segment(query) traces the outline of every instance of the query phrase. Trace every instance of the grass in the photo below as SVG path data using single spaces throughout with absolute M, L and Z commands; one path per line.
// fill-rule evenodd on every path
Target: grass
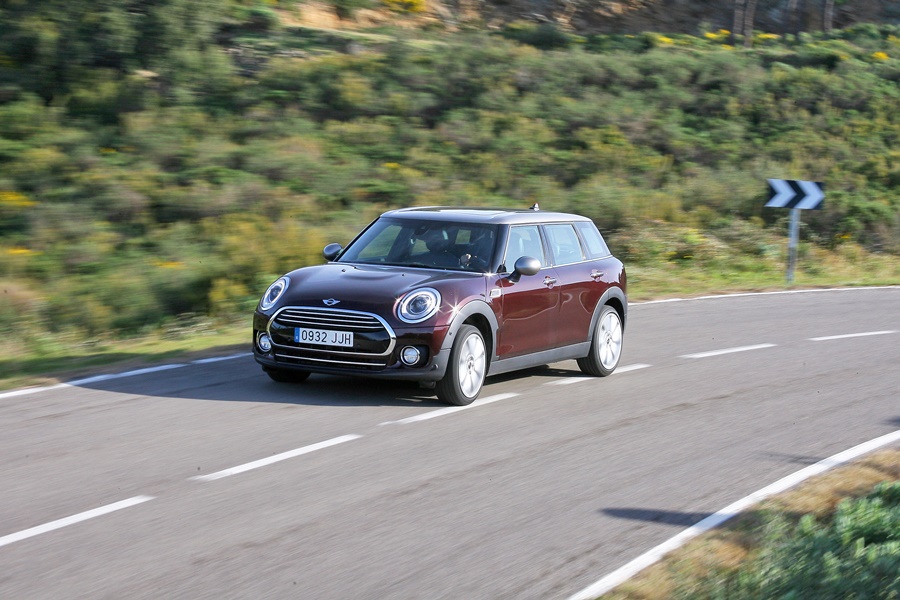
M 853 463 L 811 479 L 794 489 L 766 501 L 720 528 L 699 537 L 602 597 L 606 600 L 664 600 L 680 598 L 752 598 L 771 597 L 772 591 L 761 591 L 755 584 L 769 585 L 771 579 L 789 576 L 795 583 L 802 582 L 819 561 L 808 550 L 815 544 L 823 551 L 820 558 L 825 565 L 840 560 L 842 551 L 858 561 L 856 565 L 843 565 L 847 576 L 828 582 L 821 578 L 805 585 L 798 594 L 777 593 L 775 597 L 794 598 L 880 598 L 897 597 L 870 591 L 855 596 L 843 587 L 858 585 L 866 573 L 855 572 L 873 551 L 880 551 L 882 564 L 895 565 L 900 563 L 900 546 L 896 524 L 900 514 L 900 502 L 896 499 L 900 477 L 900 450 L 886 449 L 869 455 Z M 852 535 L 842 544 L 822 541 L 835 530 L 869 530 L 869 537 L 874 537 L 871 523 L 882 518 L 881 526 L 894 541 L 859 542 L 860 536 Z M 870 495 L 880 482 L 892 482 L 893 507 L 880 513 L 860 498 Z M 883 589 L 900 584 L 896 569 L 881 574 L 876 563 L 869 573 Z
M 250 351 L 250 326 L 248 317 L 244 322 L 213 325 L 202 322 L 189 326 L 173 327 L 153 332 L 137 338 L 81 340 L 72 335 L 53 337 L 48 334 L 31 339 L 24 349 L 15 346 L 15 339 L 7 338 L 0 343 L 0 390 L 29 386 L 50 384 L 86 375 L 120 371 L 172 361 L 184 361 L 196 358 Z

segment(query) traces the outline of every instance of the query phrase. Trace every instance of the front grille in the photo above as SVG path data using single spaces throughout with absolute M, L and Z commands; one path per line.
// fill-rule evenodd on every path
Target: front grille
M 278 312 L 269 322 L 268 329 L 274 344 L 276 358 L 296 365 L 346 367 L 371 371 L 386 368 L 397 339 L 395 334 L 383 319 L 374 314 L 342 309 L 307 307 L 287 307 Z M 294 342 L 295 328 L 305 328 L 353 333 L 353 347 L 334 346 Z
M 367 332 L 385 330 L 387 326 L 377 317 L 371 314 L 345 310 L 310 308 L 286 308 L 276 315 L 275 322 L 293 327 L 303 327 L 358 332 Z

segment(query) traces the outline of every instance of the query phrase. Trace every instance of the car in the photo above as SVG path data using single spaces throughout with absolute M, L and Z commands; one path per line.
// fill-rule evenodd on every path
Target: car
M 253 357 L 275 382 L 303 382 L 312 372 L 414 381 L 435 392 L 440 401 L 453 405 L 469 405 L 479 396 L 486 377 L 574 358 L 583 373 L 601 377 L 611 374 L 620 362 L 627 316 L 626 273 L 623 263 L 612 255 L 594 222 L 584 216 L 540 210 L 536 205 L 529 210 L 443 207 L 417 207 L 387 211 L 367 226 L 346 247 L 330 243 L 322 252 L 328 263 L 293 270 L 272 283 L 261 298 L 253 318 Z

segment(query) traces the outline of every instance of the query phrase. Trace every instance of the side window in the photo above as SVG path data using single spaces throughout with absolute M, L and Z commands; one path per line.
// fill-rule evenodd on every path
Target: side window
M 517 260 L 523 256 L 528 256 L 539 260 L 542 266 L 547 265 L 540 236 L 539 226 L 535 225 L 527 226 L 515 226 L 510 228 L 509 236 L 505 255 L 504 264 L 508 271 L 512 271 Z
M 577 233 L 571 224 L 551 224 L 544 226 L 547 233 L 548 241 L 550 249 L 555 265 L 563 265 L 575 263 L 584 260 L 583 254 Z
M 609 256 L 610 252 L 607 245 L 598 230 L 592 223 L 583 221 L 575 224 L 579 232 L 586 245 L 587 251 L 591 258 L 601 258 Z

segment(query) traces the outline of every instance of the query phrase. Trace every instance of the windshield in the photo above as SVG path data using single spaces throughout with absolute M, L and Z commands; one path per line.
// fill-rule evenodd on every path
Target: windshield
M 337 262 L 458 270 L 483 273 L 488 271 L 494 251 L 497 226 L 480 224 L 381 218 L 377 221 L 343 251 Z

